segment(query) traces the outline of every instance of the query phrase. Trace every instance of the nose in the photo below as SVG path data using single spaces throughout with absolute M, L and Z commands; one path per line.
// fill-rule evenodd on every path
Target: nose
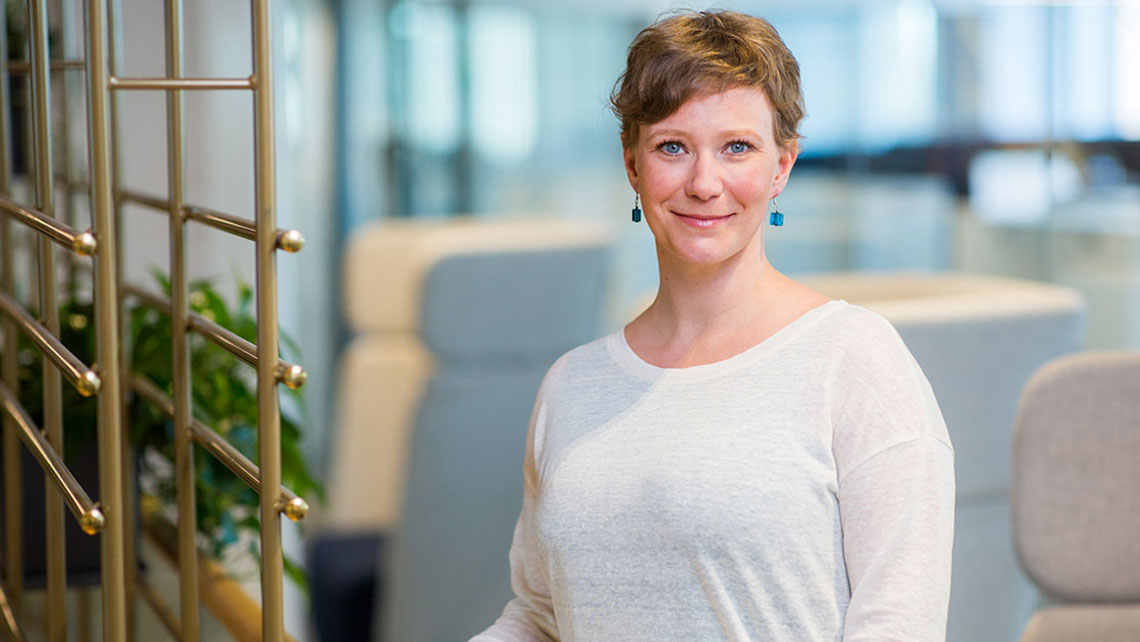
M 721 194 L 723 190 L 723 183 L 721 173 L 721 169 L 714 156 L 706 154 L 698 154 L 691 167 L 690 175 L 686 184 L 686 193 L 690 196 L 702 201 L 710 200 Z

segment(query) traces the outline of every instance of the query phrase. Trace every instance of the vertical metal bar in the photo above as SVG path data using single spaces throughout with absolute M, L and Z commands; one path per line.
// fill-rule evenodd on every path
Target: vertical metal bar
M 77 180 L 72 162 L 70 86 L 72 74 L 65 72 L 59 75 L 59 90 L 57 99 L 63 116 L 59 121 L 60 158 L 61 172 L 65 187 L 63 193 L 63 204 L 58 209 L 66 223 L 75 228 L 77 215 L 75 204 L 75 192 L 71 187 Z M 74 26 L 67 0 L 54 0 L 60 19 L 60 52 L 64 59 L 75 59 L 80 58 L 70 50 L 71 43 L 75 35 Z M 66 298 L 75 298 L 77 292 L 75 258 L 71 253 L 67 253 L 64 265 L 65 269 L 64 282 L 66 286 Z M 88 225 L 79 227 L 79 229 L 86 229 Z
M 124 528 L 123 536 L 125 556 L 124 582 L 127 629 L 127 642 L 133 642 L 136 638 L 137 621 L 136 614 L 137 601 L 136 576 L 138 570 L 137 545 L 138 520 L 135 511 L 135 486 L 133 482 L 123 484 Z M 109 99 L 111 176 L 112 194 L 119 194 L 121 190 L 121 171 L 119 140 L 119 97 L 116 92 L 112 92 Z M 107 29 L 108 73 L 113 78 L 120 69 L 120 58 L 118 44 L 121 40 L 121 14 L 118 0 L 107 0 Z M 117 250 L 115 262 L 115 278 L 120 287 L 123 282 L 123 251 L 125 247 L 122 237 L 122 203 L 116 197 L 113 204 L 114 237 Z M 129 339 L 121 326 L 117 336 L 120 343 L 120 390 L 127 390 L 127 379 L 130 373 L 130 350 Z M 123 438 L 122 443 L 123 480 L 134 480 L 132 449 L 129 439 Z M 125 397 L 121 397 L 120 411 L 122 434 L 129 435 L 129 414 Z M 119 314 L 121 319 L 128 319 L 125 301 L 120 300 Z
M 31 80 L 35 147 L 35 200 L 37 208 L 48 217 L 55 217 L 54 209 L 51 89 L 47 40 L 48 25 L 46 0 L 28 0 L 28 11 L 32 76 Z M 45 476 L 45 523 L 47 587 L 47 606 L 45 612 L 45 628 L 49 642 L 66 642 L 66 553 L 64 535 L 64 510 L 61 497 L 52 487 L 51 476 Z M 39 235 L 40 316 L 47 330 L 58 338 L 60 330 L 55 253 L 52 241 L 43 235 Z M 61 374 L 45 354 L 42 358 L 43 401 L 43 426 L 48 442 L 56 452 L 63 453 L 62 401 Z
M 260 509 L 262 620 L 263 641 L 281 642 L 284 637 L 282 581 L 283 571 L 281 520 L 277 505 L 281 486 L 280 410 L 275 365 L 278 359 L 278 341 L 277 296 L 275 266 L 276 230 L 274 132 L 269 6 L 267 0 L 252 0 L 252 34 L 255 87 L 254 93 L 255 146 L 256 267 L 257 307 L 259 464 L 262 476 Z
M 96 356 L 103 369 L 103 385 L 98 402 L 98 430 L 100 489 L 106 521 L 101 541 L 103 640 L 118 642 L 126 637 L 125 606 L 124 523 L 122 455 L 122 403 L 119 364 L 119 303 L 116 269 L 117 252 L 113 205 L 111 167 L 106 5 L 100 0 L 87 2 L 87 86 L 89 110 L 89 137 L 92 223 L 101 248 L 95 259 Z
M 15 424 L 5 412 L 3 416 L 4 474 L 4 488 L 5 508 L 4 523 L 6 544 L 4 554 L 7 573 L 6 591 L 10 607 L 15 617 L 19 616 L 23 582 L 21 453 L 22 448 Z M 12 161 L 10 154 L 11 133 L 10 128 L 11 105 L 7 69 L 6 65 L 0 65 L 0 193 L 11 195 Z M 7 315 L 1 315 L 4 340 L 3 380 L 8 389 L 18 395 L 17 348 L 17 331 L 15 325 Z M 11 220 L 6 216 L 0 216 L 0 261 L 2 268 L 0 287 L 14 297 L 14 265 Z M 6 11 L 0 11 L 0 62 L 6 62 L 8 51 Z
M 183 92 L 179 90 L 167 91 L 167 124 L 169 232 L 171 302 L 171 328 L 176 490 L 178 517 L 178 560 L 180 575 L 180 620 L 182 640 L 193 641 L 199 638 L 197 551 L 195 544 L 196 523 L 195 482 L 191 426 L 191 370 L 187 330 L 188 308 L 184 223 L 181 210 L 184 198 L 183 147 L 184 138 L 183 115 Z M 166 34 L 166 77 L 179 78 L 183 76 L 182 0 L 168 0 L 165 4 Z

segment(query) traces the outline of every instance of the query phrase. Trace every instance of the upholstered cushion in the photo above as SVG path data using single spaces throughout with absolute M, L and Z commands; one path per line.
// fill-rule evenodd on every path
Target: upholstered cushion
M 1063 601 L 1140 601 L 1140 352 L 1087 352 L 1058 359 L 1044 366 L 1025 387 L 1014 434 L 1014 466 L 1011 490 L 1014 536 L 1023 566 L 1039 587 L 1052 596 Z
M 318 521 L 339 531 L 385 531 L 393 527 L 398 518 L 402 496 L 410 428 L 429 376 L 435 369 L 434 360 L 414 336 L 390 334 L 359 337 L 345 349 L 340 360 L 337 391 L 337 431 L 332 437 L 332 463 L 328 472 L 328 505 L 319 511 Z
M 599 310 L 582 302 L 600 302 L 609 236 L 607 228 L 591 222 L 544 219 L 425 222 L 400 220 L 376 223 L 355 233 L 347 250 L 344 269 L 345 311 L 351 327 L 358 332 L 414 332 L 438 359 L 488 358 L 516 360 L 525 355 L 556 354 L 597 333 Z
M 438 373 L 425 390 L 408 449 L 408 467 L 403 512 L 392 539 L 386 595 L 382 597 L 386 640 L 405 642 L 464 640 L 495 619 L 511 596 L 508 553 L 522 497 L 521 475 L 529 416 L 546 366 Z
M 1140 605 L 1075 605 L 1069 606 L 1050 607 L 1037 612 L 1027 625 L 1019 642 L 1135 642 L 1140 639 Z
M 853 272 L 812 275 L 800 279 L 803 283 L 829 295 L 871 308 L 897 324 L 951 322 L 972 319 L 1017 316 L 1055 312 L 1068 312 L 1083 307 L 1080 295 L 1070 288 L 1024 280 L 963 273 L 897 273 Z

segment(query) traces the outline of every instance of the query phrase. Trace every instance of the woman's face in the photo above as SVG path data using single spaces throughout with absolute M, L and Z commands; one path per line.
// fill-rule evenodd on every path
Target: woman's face
M 638 139 L 625 148 L 625 164 L 632 188 L 640 194 L 645 217 L 660 249 L 684 263 L 711 266 L 746 252 L 763 252 L 762 230 L 767 218 L 767 202 L 782 191 L 796 158 L 796 151 L 775 146 L 772 110 L 762 89 L 738 86 L 725 91 L 691 98 L 665 120 L 641 127 Z

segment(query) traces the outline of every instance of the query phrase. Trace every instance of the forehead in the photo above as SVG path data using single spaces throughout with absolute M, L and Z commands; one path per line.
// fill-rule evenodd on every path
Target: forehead
M 703 134 L 715 134 L 722 131 L 753 130 L 765 138 L 773 137 L 773 118 L 771 106 L 765 94 L 760 88 L 736 86 L 722 91 L 698 93 L 684 102 L 672 113 L 660 121 L 643 126 L 642 136 L 650 136 L 672 130 L 678 130 L 696 135 Z

